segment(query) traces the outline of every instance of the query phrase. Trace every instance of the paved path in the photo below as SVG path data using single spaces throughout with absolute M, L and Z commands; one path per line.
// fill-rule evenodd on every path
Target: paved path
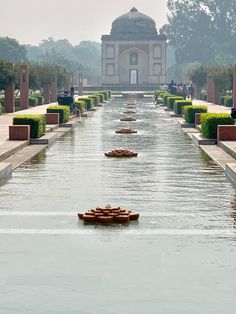
M 203 105 L 208 107 L 208 112 L 213 113 L 229 113 L 230 115 L 231 111 L 231 108 L 222 106 L 220 105 L 218 105 L 204 101 L 200 100 L 194 100 L 193 103 L 193 105 Z
M 49 104 L 40 106 L 33 107 L 29 109 L 18 111 L 14 113 L 7 113 L 0 116 L 0 145 L 7 140 L 8 140 L 9 134 L 9 125 L 12 125 L 12 121 L 13 117 L 17 115 L 28 114 L 42 114 L 46 113 L 46 111 L 47 107 L 51 105 L 55 105 L 55 103 L 51 103 L 53 104 Z

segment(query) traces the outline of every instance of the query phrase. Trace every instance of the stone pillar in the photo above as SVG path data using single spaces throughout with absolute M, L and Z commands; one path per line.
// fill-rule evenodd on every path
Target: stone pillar
M 207 101 L 211 103 L 218 104 L 219 104 L 219 99 L 220 93 L 216 88 L 213 78 L 213 77 L 208 71 L 207 78 Z
M 51 88 L 50 84 L 47 84 L 43 86 L 43 92 L 44 102 L 45 104 L 49 104 L 51 101 Z
M 23 64 L 25 65 L 20 65 L 20 106 L 22 110 L 24 109 L 28 109 L 29 107 L 29 68 L 27 64 Z
M 233 107 L 236 108 L 236 65 L 234 66 L 233 77 Z
M 194 90 L 194 98 L 199 99 L 201 98 L 201 87 L 197 84 L 193 84 Z
M 56 102 L 57 100 L 57 73 L 56 71 L 53 81 L 51 83 L 51 96 L 50 101 L 52 102 Z
M 15 86 L 13 83 L 12 85 L 5 89 L 5 112 L 7 113 L 11 113 L 15 112 L 15 94 L 14 96 L 15 90 Z
M 83 74 L 79 74 L 79 87 L 78 85 L 79 89 L 79 96 L 83 96 Z

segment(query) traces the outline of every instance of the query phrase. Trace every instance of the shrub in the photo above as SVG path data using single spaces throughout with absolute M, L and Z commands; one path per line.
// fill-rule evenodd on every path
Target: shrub
M 77 100 L 75 103 L 75 108 L 80 110 L 81 113 L 85 111 L 86 109 L 86 105 L 85 101 L 81 100 Z
M 201 131 L 203 135 L 204 136 L 209 139 L 216 139 L 217 137 L 217 129 L 218 125 L 234 125 L 234 119 L 229 115 L 231 114 L 217 113 L 204 113 L 202 114 L 201 115 Z
M 225 96 L 224 99 L 224 105 L 227 107 L 232 107 L 233 105 L 233 98 L 230 96 Z
M 167 93 L 163 95 L 163 102 L 164 106 L 167 106 L 167 98 L 170 97 L 176 96 L 168 93 Z
M 103 94 L 105 102 L 106 101 L 108 100 L 108 92 L 106 91 L 100 91 L 99 93 Z
M 36 97 L 30 96 L 29 97 L 29 106 L 34 107 L 38 105 L 38 99 Z
M 183 107 L 186 106 L 190 106 L 192 105 L 192 101 L 190 100 L 191 101 L 181 100 L 176 100 L 174 103 L 174 111 L 175 113 L 180 115 L 183 114 Z
M 91 98 L 94 100 L 94 105 L 98 105 L 100 101 L 100 97 L 97 95 L 92 95 L 88 97 Z
M 36 98 L 37 98 L 38 102 L 38 105 L 43 105 L 44 103 L 44 97 L 42 95 L 38 94 L 33 94 L 32 96 Z
M 175 96 L 170 96 L 172 97 L 168 97 L 167 100 L 167 105 L 168 109 L 173 110 L 174 108 L 174 104 L 175 100 L 183 100 L 183 97 Z
M 101 103 L 104 102 L 104 95 L 100 93 L 95 95 L 98 96 L 100 100 Z
M 1 103 L 0 104 L 0 116 L 3 112 L 3 109 Z
M 92 109 L 94 104 L 94 100 L 92 98 L 88 97 L 86 98 L 78 98 L 79 101 L 82 100 L 84 101 L 86 105 L 86 109 L 89 110 L 91 110 Z
M 47 113 L 59 113 L 59 117 L 60 123 L 65 123 L 69 121 L 70 115 L 70 107 L 68 106 L 64 106 L 58 105 L 60 106 L 49 106 L 47 109 Z
M 18 115 L 20 116 L 15 116 L 13 119 L 13 125 L 30 125 L 30 137 L 33 138 L 38 138 L 45 134 L 46 126 L 46 122 L 45 115 Z
M 195 114 L 198 113 L 207 113 L 208 109 L 207 106 L 184 106 L 184 113 L 186 122 L 189 123 L 194 124 L 195 122 Z
M 108 96 L 109 100 L 110 99 L 112 95 L 111 90 L 107 90 Z

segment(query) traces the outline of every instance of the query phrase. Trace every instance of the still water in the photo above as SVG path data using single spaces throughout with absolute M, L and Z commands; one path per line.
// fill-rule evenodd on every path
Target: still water
M 137 122 L 125 123 L 119 121 L 126 106 L 124 101 L 115 101 L 101 108 L 71 133 L 67 135 L 44 153 L 15 171 L 12 179 L 0 187 L 0 314 L 46 314 L 181 314 L 230 314 L 235 312 L 236 278 L 236 232 L 235 228 L 236 206 L 235 189 L 225 176 L 181 131 L 176 121 L 160 108 L 156 109 L 153 104 L 147 101 L 137 104 Z M 76 213 L 108 203 L 128 208 L 141 214 L 139 222 L 125 226 L 85 226 L 77 220 Z M 128 159 L 111 159 L 104 157 L 104 152 L 123 147 L 139 152 L 138 158 Z M 139 131 L 137 135 L 115 135 L 115 129 L 128 126 Z

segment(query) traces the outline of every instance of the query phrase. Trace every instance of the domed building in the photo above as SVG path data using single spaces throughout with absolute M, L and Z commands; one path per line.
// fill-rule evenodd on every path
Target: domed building
M 102 35 L 102 84 L 105 85 L 118 85 L 117 84 L 131 87 L 134 85 L 141 86 L 154 85 L 166 83 L 166 35 L 158 35 L 155 21 L 151 18 L 139 12 L 136 8 L 132 8 L 128 13 L 121 16 L 113 21 L 110 35 Z

